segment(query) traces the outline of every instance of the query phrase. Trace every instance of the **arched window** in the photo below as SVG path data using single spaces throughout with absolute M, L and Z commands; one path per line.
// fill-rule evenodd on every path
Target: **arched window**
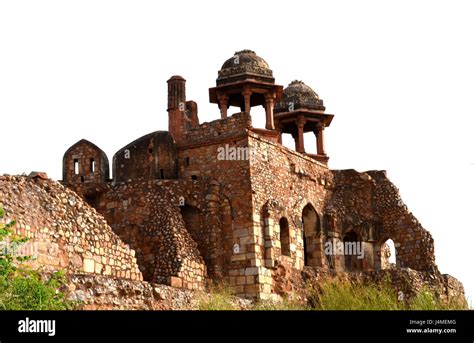
M 396 256 L 396 250 L 394 241 L 391 239 L 387 239 L 381 246 L 381 268 L 384 269 L 388 269 L 392 266 L 397 264 Z
M 303 231 L 304 253 L 304 264 L 307 265 L 318 267 L 322 265 L 322 261 L 318 256 L 317 252 L 321 250 L 321 246 L 318 241 L 320 232 L 320 223 L 318 214 L 312 206 L 309 203 L 303 210 L 302 217 Z
M 288 220 L 284 217 L 282 217 L 279 222 L 280 230 L 280 235 L 281 251 L 282 255 L 289 256 L 290 256 L 290 240 L 289 229 Z

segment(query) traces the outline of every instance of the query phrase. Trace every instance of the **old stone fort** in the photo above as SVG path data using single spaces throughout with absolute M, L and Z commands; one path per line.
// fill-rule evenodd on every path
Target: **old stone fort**
M 229 285 L 237 296 L 260 299 L 276 298 L 289 290 L 280 274 L 295 275 L 307 268 L 337 272 L 376 273 L 385 269 L 410 270 L 437 279 L 445 295 L 462 290 L 460 283 L 450 275 L 439 273 L 435 260 L 433 239 L 403 203 L 396 188 L 382 171 L 330 170 L 324 140 L 334 115 L 326 113 L 323 102 L 315 91 L 303 82 L 295 80 L 285 88 L 275 83 L 273 73 L 266 61 L 250 50 L 242 50 L 225 61 L 218 73 L 215 87 L 209 88 L 209 100 L 219 108 L 220 118 L 212 122 L 200 123 L 197 103 L 186 98 L 185 78 L 173 75 L 168 81 L 168 106 L 169 130 L 150 133 L 124 146 L 113 156 L 111 168 L 108 157 L 97 145 L 82 139 L 64 153 L 62 182 L 68 192 L 49 186 L 61 199 L 58 209 L 38 208 L 41 212 L 57 213 L 57 218 L 64 218 L 73 207 L 77 212 L 71 225 L 60 234 L 53 227 L 64 225 L 63 219 L 55 219 L 48 223 L 21 225 L 19 231 L 35 231 L 31 236 L 41 241 L 50 240 L 64 253 L 57 258 L 45 248 L 43 263 L 92 274 L 169 285 L 176 288 L 201 289 L 210 281 L 222 281 Z M 324 247 L 362 243 L 363 254 L 328 254 Z M 264 129 L 253 127 L 251 113 L 255 106 L 264 106 L 266 124 Z M 304 133 L 314 133 L 317 154 L 306 153 Z M 98 212 L 105 220 L 88 224 L 84 211 Z M 295 140 L 295 150 L 282 146 L 282 134 L 290 134 Z M 396 264 L 389 263 L 388 240 L 394 241 Z M 244 158 L 231 158 L 232 152 L 252 151 Z M 92 232 L 84 233 L 84 221 Z M 73 191 L 81 198 L 75 200 Z

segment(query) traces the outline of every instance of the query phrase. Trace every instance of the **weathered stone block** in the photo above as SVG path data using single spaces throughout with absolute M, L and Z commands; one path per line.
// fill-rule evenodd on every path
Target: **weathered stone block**
M 95 262 L 93 259 L 89 259 L 87 258 L 83 260 L 83 268 L 84 272 L 89 273 L 94 273 L 95 271 Z

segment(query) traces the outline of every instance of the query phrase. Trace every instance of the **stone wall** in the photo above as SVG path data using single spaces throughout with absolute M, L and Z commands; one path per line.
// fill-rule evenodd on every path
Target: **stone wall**
M 255 264 L 259 267 L 255 275 L 244 288 L 246 294 L 250 295 L 257 288 L 259 298 L 269 298 L 274 291 L 274 287 L 272 279 L 272 269 L 281 263 L 301 270 L 305 264 L 317 266 L 327 266 L 327 262 L 322 253 L 322 223 L 326 199 L 330 196 L 333 185 L 332 175 L 325 166 L 308 157 L 293 151 L 281 145 L 270 142 L 253 133 L 249 137 L 249 144 L 254 153 L 254 157 L 251 161 L 251 173 L 253 213 L 252 234 L 249 239 L 256 244 Z M 280 223 L 282 219 L 287 223 L 287 237 L 284 241 L 285 246 L 282 246 Z M 307 222 L 303 224 L 303 212 L 307 217 Z
M 65 269 L 69 273 L 78 273 L 82 272 L 134 280 L 142 280 L 142 275 L 138 267 L 135 252 L 128 245 L 124 244 L 112 230 L 103 217 L 85 203 L 76 193 L 56 182 L 39 178 L 31 178 L 23 176 L 2 176 L 0 180 L 0 203 L 6 211 L 6 216 L 2 222 L 16 220 L 15 233 L 31 239 L 17 252 L 35 257 L 32 264 L 38 267 L 42 267 L 47 271 Z
M 179 174 L 182 179 L 196 179 L 209 183 L 209 190 L 204 199 L 209 209 L 205 218 L 206 224 L 211 228 L 211 240 L 216 242 L 216 248 L 213 254 L 215 262 L 210 275 L 214 278 L 224 278 L 228 281 L 235 282 L 235 275 L 240 274 L 239 284 L 246 281 L 245 269 L 256 266 L 250 257 L 255 255 L 255 246 L 249 238 L 249 231 L 253 230 L 251 184 L 249 168 L 250 164 L 248 152 L 248 128 L 251 123 L 250 115 L 242 113 L 238 113 L 226 119 L 204 124 L 188 132 L 186 144 L 179 148 L 180 169 Z M 242 283 L 235 288 L 243 289 Z M 232 156 L 232 151 L 237 153 Z
M 216 144 L 220 140 L 228 140 L 232 138 L 239 137 L 246 134 L 251 125 L 251 117 L 249 113 L 240 112 L 226 118 L 213 121 L 209 123 L 204 123 L 196 127 L 189 129 L 186 133 L 185 140 L 180 145 L 180 147 L 186 147 L 196 145 Z
M 69 286 L 66 292 L 69 299 L 77 302 L 80 309 L 85 310 L 172 310 L 177 309 L 181 310 L 192 309 L 196 301 L 196 294 L 191 291 L 163 285 L 153 284 L 147 282 L 113 278 L 95 275 L 79 274 L 73 274 L 68 277 L 69 281 Z
M 193 204 L 194 208 L 204 216 L 206 208 L 205 198 L 206 192 L 206 185 L 201 182 L 177 180 L 153 180 L 111 184 L 106 192 L 102 194 L 98 202 L 98 211 L 102 213 L 115 232 L 137 251 L 137 258 L 145 280 L 191 289 L 200 289 L 204 287 L 207 275 L 204 259 L 210 257 L 210 237 L 207 233 L 207 227 L 203 226 L 203 231 L 195 231 L 195 236 L 186 228 L 182 213 L 182 207 L 186 204 Z

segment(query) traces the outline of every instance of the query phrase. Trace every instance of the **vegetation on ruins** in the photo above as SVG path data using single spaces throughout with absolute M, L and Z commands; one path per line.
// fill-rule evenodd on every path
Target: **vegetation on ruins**
M 313 289 L 309 291 L 309 303 L 312 309 L 329 310 L 454 310 L 467 309 L 462 299 L 452 299 L 446 302 L 442 301 L 438 295 L 432 290 L 425 287 L 417 294 L 409 298 L 405 297 L 400 298 L 399 293 L 393 287 L 389 279 L 379 282 L 362 282 L 346 281 L 335 279 L 329 279 L 324 281 L 319 285 L 319 289 Z
M 318 283 L 317 287 L 308 287 L 304 293 L 307 301 L 285 298 L 278 302 L 270 301 L 259 301 L 247 307 L 248 310 L 464 310 L 468 309 L 463 299 L 452 299 L 446 302 L 441 300 L 432 290 L 425 288 L 416 295 L 410 299 L 400 299 L 398 293 L 391 285 L 389 279 L 378 283 L 356 282 L 334 278 L 325 280 Z M 197 309 L 202 310 L 237 310 L 241 309 L 236 303 L 229 288 L 219 285 L 211 288 L 209 296 L 203 296 L 198 299 Z
M 53 273 L 47 277 L 39 272 L 30 268 L 24 263 L 33 258 L 30 256 L 19 256 L 15 254 L 15 248 L 27 242 L 29 238 L 21 237 L 13 233 L 13 228 L 16 223 L 13 221 L 6 224 L 0 224 L 0 310 L 61 310 L 72 309 L 75 307 L 75 303 L 66 299 L 64 292 L 60 290 L 65 284 L 65 273 L 62 271 Z M 4 209 L 0 206 L 0 220 L 5 214 Z

